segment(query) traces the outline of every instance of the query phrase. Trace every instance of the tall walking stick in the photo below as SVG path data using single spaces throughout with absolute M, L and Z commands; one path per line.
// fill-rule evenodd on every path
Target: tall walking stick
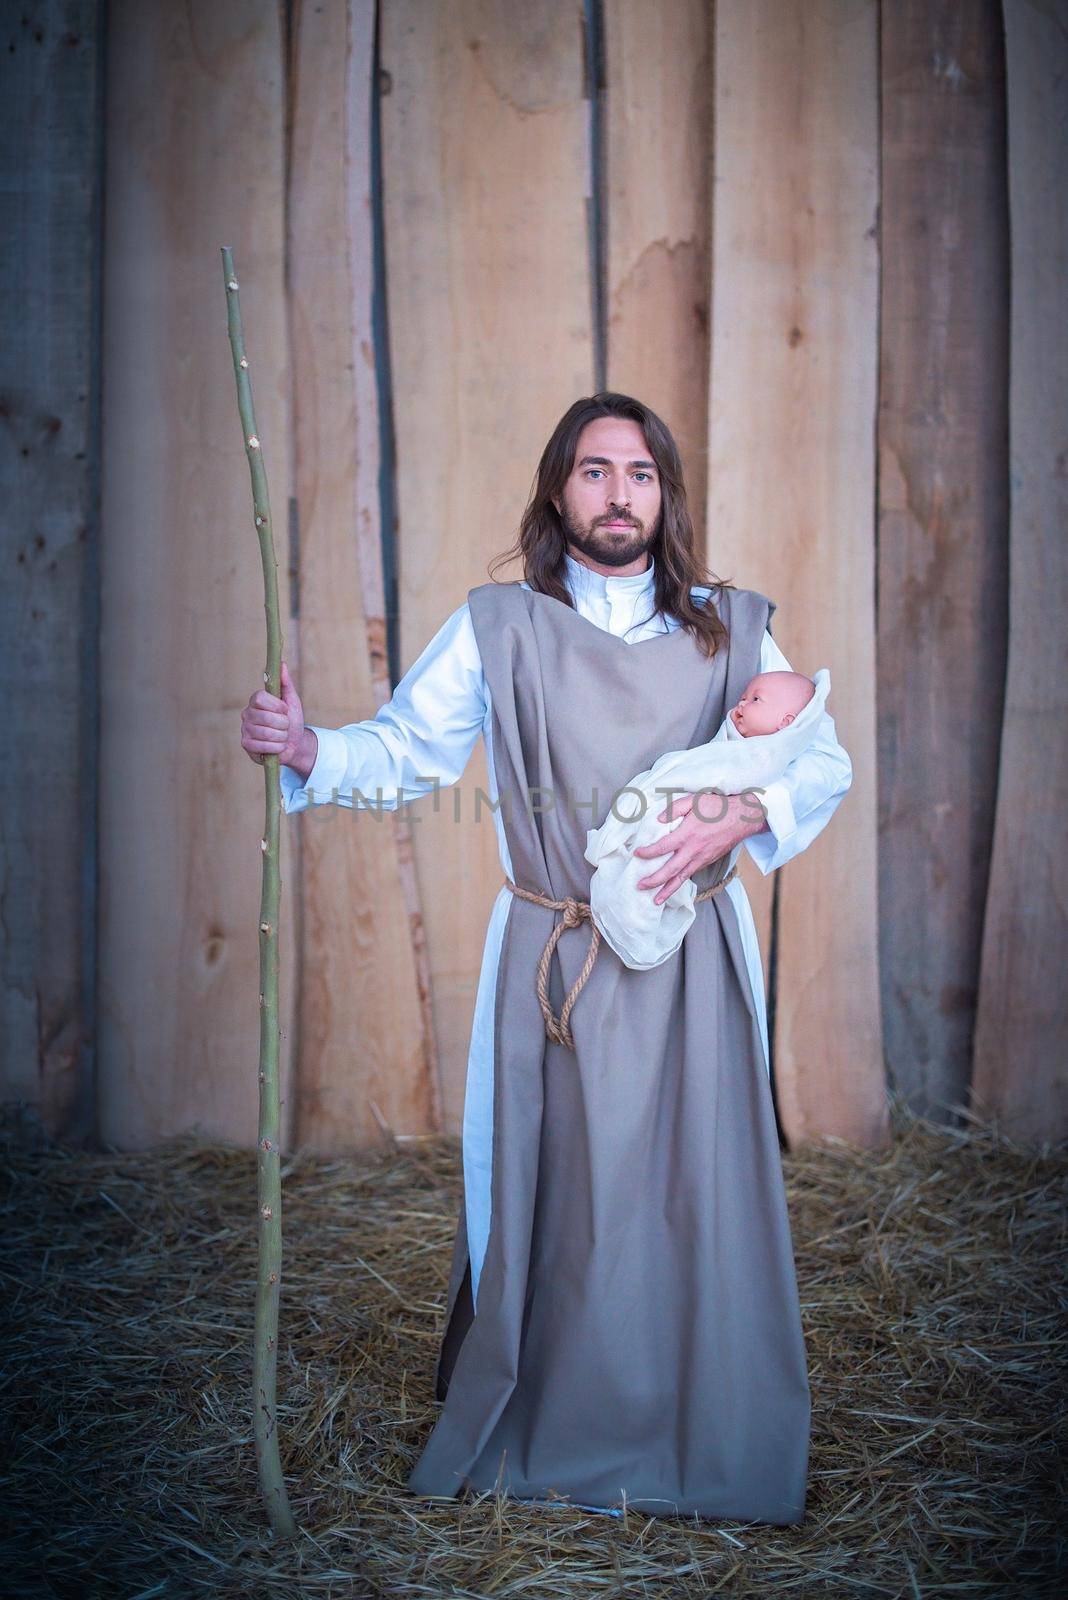
M 260 995 L 258 1170 L 258 1272 L 254 1336 L 254 1433 L 260 1486 L 274 1533 L 289 1537 L 298 1531 L 288 1501 L 279 1454 L 276 1401 L 277 1339 L 281 1268 L 281 1184 L 279 1138 L 279 1032 L 278 1009 L 279 967 L 278 926 L 280 898 L 280 797 L 277 754 L 263 755 L 266 809 L 264 836 L 261 840 L 262 866 L 259 931 Z M 256 427 L 242 325 L 237 281 L 230 249 L 222 246 L 229 335 L 235 373 L 239 411 L 251 477 L 255 526 L 258 534 L 263 572 L 267 634 L 267 667 L 263 680 L 271 694 L 280 696 L 281 633 L 277 578 L 266 474 Z

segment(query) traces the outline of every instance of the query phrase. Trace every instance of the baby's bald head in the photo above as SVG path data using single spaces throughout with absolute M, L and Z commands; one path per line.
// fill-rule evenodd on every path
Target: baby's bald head
M 736 729 L 745 737 L 772 734 L 789 725 L 810 701 L 816 689 L 813 681 L 804 675 L 791 671 L 773 671 L 759 674 L 750 681 L 736 705 L 729 714 Z

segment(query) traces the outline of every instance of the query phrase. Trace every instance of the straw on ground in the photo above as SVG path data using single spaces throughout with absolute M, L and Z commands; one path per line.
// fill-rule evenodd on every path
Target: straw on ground
M 4 1571 L 19 1596 L 70 1592 L 170 1596 L 521 1596 L 526 1600 L 727 1595 L 1032 1596 L 1061 1593 L 1066 1153 L 1017 1151 L 986 1126 L 941 1130 L 896 1110 L 893 1145 L 868 1154 L 837 1145 L 784 1158 L 814 1399 L 809 1512 L 796 1529 L 597 1515 L 563 1506 L 535 1508 L 485 1496 L 462 1505 L 421 1502 L 402 1487 L 436 1414 L 431 1388 L 461 1176 L 455 1140 L 402 1141 L 370 1157 L 286 1161 L 288 1258 L 283 1339 L 282 1455 L 303 1535 L 293 1544 L 273 1543 L 262 1524 L 253 1466 L 246 1372 L 255 1241 L 246 1222 L 255 1155 L 184 1140 L 148 1154 L 74 1154 L 12 1130 L 4 1154 L 6 1217 L 2 1242 L 9 1302 L 4 1408 L 11 1431 L 6 1497 L 11 1538 Z

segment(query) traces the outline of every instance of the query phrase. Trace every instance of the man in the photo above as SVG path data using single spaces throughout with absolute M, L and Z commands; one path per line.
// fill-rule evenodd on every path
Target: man
M 462 1132 L 465 1192 L 457 1229 L 436 1389 L 444 1408 L 408 1483 L 416 1493 L 452 1496 L 467 1486 L 608 1509 L 623 1500 L 639 1511 L 789 1523 L 803 1516 L 809 1428 L 809 1392 L 767 1059 L 766 1014 L 757 940 L 747 896 L 731 868 L 742 843 L 766 874 L 798 853 L 821 831 L 851 783 L 851 765 L 825 713 L 816 741 L 760 799 L 729 797 L 712 810 L 684 795 L 673 802 L 674 832 L 650 846 L 644 886 L 660 903 L 690 876 L 702 895 L 681 950 L 655 970 L 635 972 L 580 932 L 591 870 L 583 855 L 587 830 L 600 824 L 615 793 L 665 751 L 706 743 L 756 672 L 791 669 L 766 628 L 775 602 L 710 578 L 697 560 L 678 451 L 666 424 L 639 401 L 609 392 L 574 402 L 545 447 L 515 547 L 525 579 L 471 589 L 374 718 L 336 730 L 310 725 L 285 667 L 280 700 L 258 689 L 242 714 L 242 745 L 253 758 L 278 753 L 286 812 L 314 803 L 392 806 L 459 779 L 480 731 L 485 738 L 504 882 L 490 917 L 472 1031 Z

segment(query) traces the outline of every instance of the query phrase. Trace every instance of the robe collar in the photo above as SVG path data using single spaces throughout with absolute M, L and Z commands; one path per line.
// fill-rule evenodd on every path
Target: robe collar
M 648 569 L 636 574 L 614 577 L 607 577 L 589 568 L 565 551 L 565 580 L 573 596 L 599 597 L 605 599 L 625 595 L 637 605 L 646 593 L 652 595 L 655 588 L 655 561 L 650 551 Z

